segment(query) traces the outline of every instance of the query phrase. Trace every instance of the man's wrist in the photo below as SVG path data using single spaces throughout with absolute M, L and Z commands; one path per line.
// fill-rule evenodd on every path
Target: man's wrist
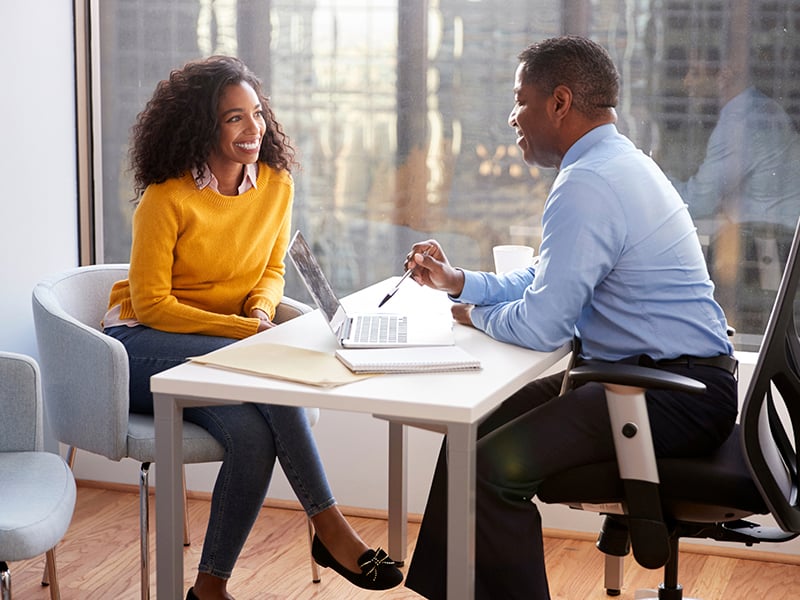
M 465 283 L 465 275 L 462 269 L 458 267 L 456 267 L 453 269 L 455 273 L 454 281 L 454 285 L 448 291 L 449 296 L 455 299 L 459 298 L 463 291 Z

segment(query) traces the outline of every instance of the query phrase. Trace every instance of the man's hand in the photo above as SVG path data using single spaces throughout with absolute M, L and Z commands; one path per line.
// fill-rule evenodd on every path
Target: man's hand
M 455 297 L 460 296 L 464 283 L 464 276 L 462 271 L 451 266 L 438 242 L 433 239 L 413 244 L 411 251 L 407 255 L 404 264 L 406 269 L 413 269 L 412 278 L 420 284 L 445 292 Z
M 453 317 L 456 322 L 464 325 L 473 326 L 471 319 L 471 312 L 474 307 L 475 306 L 471 304 L 456 303 L 451 306 L 451 312 Z

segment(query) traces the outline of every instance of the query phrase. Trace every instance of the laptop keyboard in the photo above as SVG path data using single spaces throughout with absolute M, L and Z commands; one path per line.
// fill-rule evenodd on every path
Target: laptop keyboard
M 353 317 L 353 341 L 360 343 L 407 343 L 407 317 L 403 316 L 375 314 L 377 315 L 364 315 Z

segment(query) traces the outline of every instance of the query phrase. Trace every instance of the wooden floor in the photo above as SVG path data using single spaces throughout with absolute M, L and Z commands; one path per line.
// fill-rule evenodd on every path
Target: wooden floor
M 62 600 L 137 600 L 139 596 L 138 539 L 138 496 L 132 491 L 102 489 L 80 485 L 73 523 L 56 551 Z M 315 600 L 420 599 L 418 595 L 402 587 L 384 593 L 359 590 L 328 569 L 322 570 L 322 583 L 312 584 L 304 515 L 300 511 L 267 507 L 262 512 L 240 560 L 229 588 L 238 600 Z M 680 570 L 686 596 L 706 600 L 793 600 L 800 597 L 800 566 L 682 552 Z M 607 600 L 602 586 L 603 558 L 591 541 L 545 537 L 545 545 L 552 600 Z M 40 584 L 44 560 L 40 558 L 10 564 L 15 600 L 49 600 L 49 591 Z M 209 505 L 207 499 L 193 499 L 189 502 L 193 544 L 185 550 L 184 558 L 186 587 L 190 586 L 199 556 Z M 655 587 L 660 581 L 660 571 L 643 570 L 628 559 L 626 563 L 625 586 L 619 600 L 633 600 L 636 588 Z M 386 547 L 386 522 L 380 519 L 352 517 L 351 522 L 369 544 Z M 413 550 L 418 525 L 409 524 L 409 549 Z M 155 595 L 155 577 L 151 581 L 151 592 Z M 151 552 L 155 536 L 151 531 Z

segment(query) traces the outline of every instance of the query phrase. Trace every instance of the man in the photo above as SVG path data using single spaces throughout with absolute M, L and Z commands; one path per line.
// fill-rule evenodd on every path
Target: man
M 708 140 L 705 156 L 696 173 L 686 181 L 671 180 L 688 205 L 694 219 L 707 221 L 705 228 L 711 236 L 708 254 L 711 275 L 717 287 L 717 297 L 740 332 L 759 335 L 763 332 L 793 237 L 794 226 L 800 213 L 800 139 L 792 119 L 777 102 L 760 91 L 750 81 L 747 64 L 733 53 L 721 66 L 717 60 L 693 57 L 683 84 L 692 100 L 717 99 L 722 105 L 718 120 Z
M 717 98 L 722 106 L 718 120 L 708 140 L 705 156 L 696 173 L 686 181 L 671 179 L 695 218 L 722 215 L 732 223 L 759 223 L 786 226 L 789 230 L 790 243 L 800 208 L 800 139 L 792 119 L 777 102 L 760 91 L 751 83 L 746 65 L 734 65 L 729 61 L 719 67 L 713 61 L 694 58 L 683 82 L 691 99 Z
M 735 367 L 724 314 L 716 302 L 698 240 L 685 204 L 655 163 L 615 130 L 618 72 L 604 48 L 584 38 L 559 37 L 534 44 L 520 54 L 514 89 L 515 103 L 509 119 L 526 163 L 560 169 L 543 210 L 539 265 L 501 275 L 453 268 L 436 240 L 415 244 L 406 261 L 417 282 L 448 292 L 455 301 L 452 313 L 458 322 L 476 327 L 496 339 L 548 352 L 577 337 L 582 341 L 582 359 L 644 363 L 704 381 L 709 391 L 701 396 L 656 391 L 646 394 L 657 455 L 699 455 L 715 449 L 730 434 L 737 414 Z M 558 397 L 563 373 L 532 382 L 504 402 L 480 427 L 477 457 L 476 598 L 480 600 L 547 600 L 549 595 L 543 555 L 540 516 L 532 500 L 540 480 L 572 466 L 613 459 L 614 449 L 602 385 L 587 384 Z M 406 585 L 429 599 L 446 598 L 446 452 L 442 448 Z

